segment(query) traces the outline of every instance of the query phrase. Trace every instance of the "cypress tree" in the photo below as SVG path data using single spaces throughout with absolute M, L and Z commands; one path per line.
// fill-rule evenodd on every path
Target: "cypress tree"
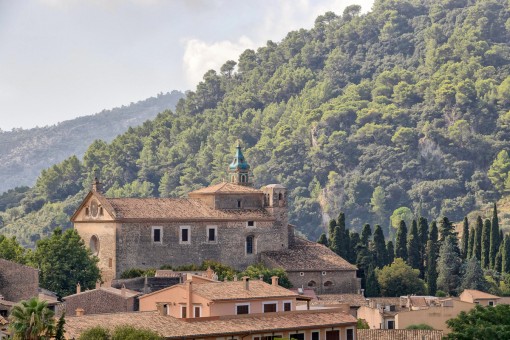
M 462 233 L 461 246 L 461 254 L 463 259 L 466 259 L 468 254 L 469 233 L 469 226 L 467 217 L 464 217 Z
M 360 242 L 360 237 L 359 233 L 355 232 L 351 232 L 350 234 L 349 241 L 350 245 L 351 245 L 348 250 L 348 258 L 351 263 L 356 263 L 357 258 L 358 254 L 357 255 L 358 250 L 357 246 Z
M 335 219 L 331 219 L 329 222 L 328 229 L 328 239 L 329 244 L 333 244 L 332 243 L 334 236 L 335 228 L 337 225 L 337 223 Z
M 428 288 L 428 295 L 435 295 L 437 290 L 437 275 L 436 262 L 437 254 L 436 245 L 434 241 L 430 240 L 427 242 L 426 253 L 427 253 L 426 260 L 427 260 L 426 267 L 426 280 Z
M 490 266 L 493 270 L 495 267 L 495 262 L 497 253 L 499 249 L 499 232 L 500 234 L 499 228 L 499 224 L 497 212 L 497 207 L 495 202 L 493 208 L 493 213 L 491 226 L 490 241 Z
M 373 266 L 370 266 L 368 270 L 366 281 L 366 285 L 365 294 L 366 297 L 376 297 L 380 296 L 380 288 L 375 274 L 375 270 Z
M 387 257 L 387 264 L 390 264 L 394 262 L 394 257 L 395 251 L 393 242 L 391 240 L 387 242 L 387 249 L 386 253 Z
M 340 228 L 341 227 L 336 226 L 333 233 L 333 237 L 331 242 L 330 243 L 330 249 L 338 255 L 340 255 L 342 246 L 342 237 L 341 239 L 342 234 Z
M 373 255 L 364 244 L 360 242 L 356 247 L 357 252 L 356 265 L 360 274 L 361 278 L 361 287 L 366 288 L 367 281 L 366 283 L 369 267 L 373 267 Z
M 420 242 L 416 220 L 413 220 L 411 230 L 408 237 L 407 244 L 407 250 L 408 258 L 407 262 L 412 268 L 419 269 L 420 265 L 420 255 L 419 250 L 420 246 Z
M 407 250 L 407 228 L 405 222 L 401 220 L 398 228 L 396 237 L 395 256 L 397 258 L 401 258 L 406 262 L 408 257 Z
M 381 268 L 387 264 L 387 256 L 386 245 L 385 241 L 384 234 L 380 225 L 376 225 L 373 238 L 373 245 L 375 256 L 375 267 Z
M 503 245 L 501 245 L 497 253 L 495 258 L 494 265 L 493 269 L 499 273 L 503 272 L 502 271 L 502 259 L 503 249 Z
M 325 245 L 327 248 L 328 246 L 328 240 L 325 233 L 322 233 L 317 241 L 317 243 Z
M 489 268 L 490 264 L 490 241 L 491 223 L 489 219 L 485 219 L 482 232 L 481 247 L 481 262 L 482 268 L 487 269 Z
M 506 273 L 510 273 L 510 236 L 506 235 L 504 238 L 503 246 L 502 259 L 502 272 Z
M 470 228 L 468 245 L 467 254 L 467 259 L 469 259 L 474 256 L 473 249 L 474 249 L 475 237 L 475 228 L 473 227 Z
M 482 251 L 482 242 L 483 226 L 483 222 L 481 216 L 478 216 L 476 225 L 475 230 L 475 238 L 473 248 L 473 256 L 475 256 L 480 262 L 482 257 L 482 255 L 481 257 Z
M 362 230 L 361 237 L 361 243 L 366 246 L 368 247 L 368 243 L 372 235 L 372 233 L 371 228 L 369 224 L 365 224 Z
M 418 226 L 418 230 L 420 241 L 420 263 L 419 267 L 420 273 L 420 278 L 423 279 L 425 278 L 425 274 L 426 252 L 426 245 L 428 240 L 428 236 L 429 228 L 427 219 L 423 217 L 419 218 Z
M 460 279 L 461 259 L 456 248 L 456 243 L 455 236 L 451 235 L 448 235 L 441 244 L 439 252 L 439 257 L 437 263 L 437 271 L 438 275 L 437 280 L 437 288 L 446 292 L 450 295 L 455 295 L 460 284 L 461 278 Z
M 432 221 L 430 228 L 429 236 L 429 240 L 432 240 L 435 244 L 438 240 L 438 230 L 436 221 Z
M 353 249 L 351 249 L 350 248 L 350 241 L 349 243 L 350 238 L 349 231 L 346 226 L 345 219 L 345 215 L 342 211 L 340 213 L 337 220 L 337 224 L 340 228 L 342 233 L 342 244 L 343 248 L 341 256 L 343 257 L 352 263 L 354 263 L 354 262 L 356 258 L 350 258 L 350 261 L 349 259 L 349 255 L 353 253 Z M 353 244 L 353 248 L 357 245 Z

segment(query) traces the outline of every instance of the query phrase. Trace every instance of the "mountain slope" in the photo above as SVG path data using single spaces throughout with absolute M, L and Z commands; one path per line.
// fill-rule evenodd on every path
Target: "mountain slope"
M 62 122 L 56 125 L 24 130 L 19 128 L 8 132 L 0 132 L 0 189 L 0 193 L 17 186 L 33 185 L 41 170 L 60 162 L 72 155 L 76 155 L 81 158 L 89 145 L 97 138 L 108 142 L 112 140 L 118 135 L 125 132 L 128 128 L 137 126 L 149 119 L 153 119 L 158 113 L 168 109 L 173 109 L 183 94 L 177 91 L 171 93 L 163 94 L 119 108 L 103 111 L 94 115 L 86 116 Z
M 218 72 L 208 71 L 196 89 L 177 105 L 175 112 L 163 112 L 155 119 L 118 137 L 110 143 L 92 143 L 81 161 L 69 159 L 41 173 L 35 187 L 22 195 L 19 205 L 1 213 L 5 226 L 0 232 L 17 236 L 26 244 L 49 232 L 56 225 L 68 226 L 65 218 L 84 195 L 94 175 L 98 175 L 112 196 L 184 196 L 188 191 L 223 180 L 237 138 L 241 139 L 257 185 L 278 182 L 290 188 L 290 221 L 313 240 L 325 229 L 322 219 L 345 211 L 349 228 L 360 229 L 364 223 L 379 223 L 389 232 L 389 217 L 398 207 L 431 220 L 444 215 L 459 221 L 469 211 L 504 194 L 503 183 L 510 169 L 510 159 L 504 157 L 488 172 L 497 154 L 510 147 L 510 5 L 507 0 L 377 0 L 369 13 L 361 16 L 359 6 L 350 6 L 340 15 L 329 12 L 317 18 L 313 29 L 292 32 L 280 43 L 269 42 L 256 51 L 246 50 L 237 62 L 227 61 Z

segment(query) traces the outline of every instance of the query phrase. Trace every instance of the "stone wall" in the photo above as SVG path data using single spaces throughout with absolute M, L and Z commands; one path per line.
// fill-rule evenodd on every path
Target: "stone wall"
M 359 293 L 360 288 L 360 280 L 356 276 L 356 271 L 349 271 L 323 271 L 288 272 L 288 277 L 294 288 L 298 288 L 302 287 L 307 288 L 313 288 L 317 294 L 330 294 L 334 293 L 341 294 L 355 294 Z M 315 286 L 308 286 L 311 281 L 315 282 Z
M 99 289 L 95 289 L 66 297 L 62 307 L 65 311 L 67 315 L 72 316 L 76 315 L 76 309 L 80 308 L 84 310 L 84 314 L 91 314 L 108 313 L 136 311 L 138 304 L 136 297 L 125 298 L 125 297 Z
M 212 259 L 241 270 L 247 266 L 259 262 L 259 252 L 270 250 L 279 250 L 285 247 L 286 240 L 280 229 L 274 227 L 272 221 L 256 221 L 254 227 L 248 227 L 246 221 L 233 222 L 210 223 L 206 222 L 182 223 L 163 223 L 159 224 L 145 223 L 126 223 L 117 231 L 117 263 L 116 272 L 118 277 L 125 269 L 136 268 L 158 268 L 163 265 L 179 266 L 193 263 L 198 264 L 205 260 Z M 180 243 L 180 229 L 183 225 L 190 227 L 190 241 L 186 244 Z M 253 235 L 255 239 L 254 254 L 246 254 L 245 242 L 248 235 Z M 217 226 L 217 241 L 209 242 L 207 238 L 207 226 Z M 152 227 L 162 227 L 161 243 L 152 243 Z
M 0 259 L 0 293 L 4 298 L 6 300 L 14 302 L 18 302 L 22 300 L 26 300 L 38 296 L 38 287 L 39 285 L 38 270 L 34 268 L 18 264 L 4 259 Z

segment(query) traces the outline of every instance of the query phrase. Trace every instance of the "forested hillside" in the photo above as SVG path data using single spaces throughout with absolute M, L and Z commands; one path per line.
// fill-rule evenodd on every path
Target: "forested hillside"
M 14 129 L 10 131 L 0 131 L 0 189 L 0 193 L 18 186 L 32 186 L 42 170 L 54 164 L 61 162 L 72 155 L 76 155 L 81 158 L 89 145 L 95 140 L 99 139 L 110 142 L 118 135 L 125 132 L 131 126 L 137 126 L 149 119 L 153 119 L 161 111 L 174 108 L 178 100 L 184 96 L 181 92 L 173 91 L 171 93 L 161 94 L 142 101 L 110 110 L 104 110 L 99 113 L 62 122 L 56 125 L 26 129 Z
M 246 49 L 237 61 L 226 61 L 219 71 L 208 71 L 193 92 L 179 102 L 174 112 L 164 111 L 155 119 L 116 138 L 112 143 L 96 142 L 90 145 L 82 161 L 73 157 L 41 173 L 34 188 L 18 196 L 20 205 L 2 214 L 5 226 L 1 231 L 15 235 L 27 245 L 48 232 L 56 225 L 69 225 L 66 219 L 87 191 L 95 172 L 106 187 L 110 196 L 183 196 L 189 191 L 223 179 L 237 139 L 241 140 L 246 150 L 245 155 L 252 167 L 256 186 L 278 181 L 290 189 L 291 222 L 313 240 L 324 230 L 324 221 L 342 211 L 347 212 L 347 227 L 359 230 L 364 223 L 381 224 L 387 233 L 392 213 L 420 215 L 431 220 L 443 215 L 458 221 L 471 210 L 504 194 L 509 186 L 510 159 L 504 150 L 509 148 L 510 125 L 510 3 L 506 0 L 377 0 L 369 13 L 361 15 L 359 6 L 349 6 L 340 15 L 329 12 L 317 18 L 313 29 L 290 32 L 281 43 L 270 42 L 256 51 Z

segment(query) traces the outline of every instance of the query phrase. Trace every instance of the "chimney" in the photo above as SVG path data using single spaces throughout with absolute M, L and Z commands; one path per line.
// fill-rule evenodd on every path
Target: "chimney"
M 250 278 L 247 276 L 243 276 L 242 279 L 245 285 L 245 290 L 249 290 L 249 284 Z
M 126 296 L 126 288 L 124 284 L 122 284 L 121 289 L 121 295 L 124 299 Z
M 278 281 L 279 277 L 277 276 L 273 276 L 271 277 L 272 283 L 273 286 L 278 286 Z
M 233 281 L 238 281 L 238 279 L 236 275 L 234 275 Z
M 97 279 L 95 289 L 99 289 L 101 286 L 101 282 L 102 281 L 98 280 Z
M 92 184 L 92 190 L 93 192 L 102 193 L 102 182 L 101 184 L 96 176 Z
M 156 303 L 157 310 L 159 315 L 165 315 L 166 305 L 162 303 Z
M 145 294 L 149 293 L 148 282 L 148 278 L 146 274 L 144 280 L 143 293 Z
M 214 272 L 211 268 L 210 266 L 209 266 L 206 271 L 206 277 L 209 279 L 213 279 Z
M 259 280 L 262 281 L 263 281 L 264 277 L 261 273 L 259 276 Z
M 85 309 L 79 308 L 78 308 L 74 311 L 76 312 L 76 316 L 79 317 L 83 316 L 85 311 L 83 310 Z
M 81 287 L 80 283 L 77 283 L 76 290 L 76 294 L 80 294 L 81 292 Z
M 185 283 L 186 289 L 187 298 L 186 305 L 186 318 L 191 318 L 192 314 L 191 315 L 192 311 L 192 282 L 191 280 L 187 280 Z

